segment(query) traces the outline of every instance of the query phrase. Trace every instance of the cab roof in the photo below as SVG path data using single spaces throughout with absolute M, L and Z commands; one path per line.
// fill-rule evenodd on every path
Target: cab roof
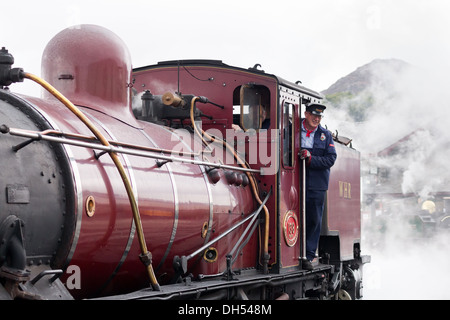
M 323 96 L 319 93 L 313 90 L 293 82 L 284 79 L 276 75 L 267 73 L 263 70 L 258 69 L 259 64 L 255 64 L 255 66 L 247 69 L 229 65 L 222 62 L 222 60 L 198 59 L 188 59 L 184 60 L 175 60 L 161 61 L 154 65 L 150 65 L 142 67 L 134 68 L 132 72 L 136 72 L 150 69 L 163 67 L 168 66 L 204 66 L 219 67 L 231 69 L 248 72 L 261 75 L 261 74 L 275 78 L 277 80 L 278 84 L 284 86 L 293 90 L 299 91 L 306 94 L 318 99 L 323 99 Z

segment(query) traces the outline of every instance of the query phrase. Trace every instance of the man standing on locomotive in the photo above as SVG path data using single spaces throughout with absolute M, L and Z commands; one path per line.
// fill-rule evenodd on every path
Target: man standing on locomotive
M 302 264 L 303 269 L 308 270 L 313 270 L 312 260 L 315 258 L 315 253 L 319 242 L 324 204 L 325 195 L 328 188 L 330 172 L 330 168 L 334 165 L 337 155 L 331 133 L 320 125 L 323 114 L 326 107 L 319 104 L 310 104 L 306 106 L 305 117 L 302 121 L 301 128 L 301 144 L 300 159 L 305 159 L 306 163 L 306 261 L 304 260 Z

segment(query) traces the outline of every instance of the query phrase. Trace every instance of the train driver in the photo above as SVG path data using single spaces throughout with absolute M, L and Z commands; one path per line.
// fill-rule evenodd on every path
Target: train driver
M 331 132 L 321 126 L 320 122 L 326 107 L 320 104 L 310 104 L 306 106 L 305 117 L 301 121 L 301 145 L 300 158 L 306 160 L 306 261 L 301 262 L 304 270 L 312 270 L 313 266 L 312 262 L 315 257 L 315 253 L 317 249 L 320 235 L 325 195 L 328 188 L 330 172 L 330 168 L 334 165 L 337 155 L 332 137 Z

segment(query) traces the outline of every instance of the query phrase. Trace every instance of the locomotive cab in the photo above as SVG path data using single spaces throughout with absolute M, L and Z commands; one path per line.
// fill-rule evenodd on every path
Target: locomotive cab
M 298 156 L 301 144 L 300 138 L 301 118 L 307 104 L 320 102 L 323 97 L 317 92 L 254 68 L 244 69 L 227 65 L 218 60 L 182 60 L 161 62 L 155 65 L 134 69 L 133 78 L 135 89 L 144 88 L 152 92 L 155 97 L 165 95 L 160 83 L 165 83 L 164 89 L 177 87 L 176 94 L 182 96 L 180 91 L 203 96 L 212 104 L 197 104 L 195 110 L 196 120 L 205 132 L 213 132 L 228 142 L 252 169 L 261 170 L 256 175 L 258 197 L 263 200 L 270 193 L 266 204 L 269 214 L 265 217 L 268 227 L 266 235 L 268 249 L 266 253 L 269 274 L 284 274 L 302 270 L 301 260 L 304 255 L 304 218 L 302 193 L 304 189 L 302 183 L 303 170 L 301 161 Z M 352 261 L 359 258 L 360 227 L 359 194 L 359 152 L 351 148 L 339 138 L 335 137 L 338 159 L 332 170 L 321 240 L 317 254 L 324 263 L 316 264 L 316 271 L 330 272 L 331 267 L 341 268 L 341 260 Z M 264 256 L 264 247 L 262 239 L 258 248 L 246 248 L 241 252 L 260 250 L 259 262 L 247 261 L 244 265 L 248 268 L 259 267 Z M 217 264 L 216 272 L 222 272 L 224 268 Z M 261 227 L 260 234 L 264 238 L 264 232 Z M 168 125 L 174 124 L 166 121 Z
M 221 108 L 208 104 L 196 105 L 196 118 L 206 132 L 211 131 L 220 136 L 230 144 L 251 168 L 260 170 L 261 174 L 257 175 L 258 193 L 262 200 L 272 189 L 272 195 L 266 203 L 269 213 L 269 265 L 272 272 L 286 271 L 300 267 L 301 248 L 300 243 L 301 176 L 300 162 L 297 156 L 299 149 L 299 136 L 300 108 L 307 103 L 321 101 L 321 94 L 253 68 L 249 70 L 228 66 L 220 61 L 210 60 L 190 60 L 161 62 L 156 65 L 134 69 L 133 75 L 134 87 L 147 89 L 156 97 L 164 95 L 167 88 L 177 88 L 176 94 L 181 91 L 203 96 Z M 166 120 L 166 125 L 174 125 L 175 122 Z M 161 90 L 161 83 L 165 84 L 165 89 Z M 176 124 L 178 128 L 184 125 Z M 183 124 L 183 119 L 178 120 Z

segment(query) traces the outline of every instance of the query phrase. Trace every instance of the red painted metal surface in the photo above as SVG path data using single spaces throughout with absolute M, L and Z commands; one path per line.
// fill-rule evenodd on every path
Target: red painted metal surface
M 336 162 L 331 171 L 328 195 L 327 214 L 328 224 L 322 227 L 322 233 L 338 232 L 340 241 L 340 253 L 342 259 L 352 259 L 354 244 L 360 241 L 361 237 L 360 189 L 360 155 L 358 151 L 335 143 L 338 156 Z
M 124 42 L 115 34 L 109 30 L 95 25 L 80 25 L 65 29 L 53 37 L 47 45 L 42 55 L 42 77 L 76 105 L 87 106 L 124 119 L 130 119 L 130 99 L 131 73 L 132 69 L 130 55 Z M 44 91 L 42 97 L 54 99 L 50 93 Z
M 278 134 L 276 130 L 279 117 L 277 108 L 278 84 L 277 79 L 272 75 L 251 72 L 238 68 L 228 66 L 220 62 L 206 61 L 178 67 L 177 63 L 165 63 L 147 68 L 143 67 L 133 72 L 134 86 L 138 94 L 145 90 L 149 90 L 155 95 L 161 95 L 168 91 L 176 92 L 180 90 L 183 94 L 194 94 L 198 96 L 205 96 L 211 101 L 224 107 L 222 110 L 210 104 L 197 104 L 198 108 L 205 114 L 213 116 L 213 121 L 202 117 L 202 126 L 205 130 L 212 129 L 220 131 L 221 135 L 229 141 L 237 141 L 234 146 L 241 149 L 245 155 L 245 159 L 253 169 L 265 168 L 268 174 L 257 176 L 259 190 L 261 195 L 265 194 L 272 188 L 272 195 L 266 204 L 270 213 L 269 247 L 270 260 L 268 265 L 276 265 L 279 261 L 279 246 L 277 242 L 278 232 L 278 195 L 276 191 L 279 162 L 278 157 Z M 270 91 L 270 105 L 269 116 L 271 120 L 271 126 L 267 133 L 259 132 L 252 134 L 235 132 L 230 128 L 233 121 L 233 105 L 239 105 L 239 87 L 250 83 L 265 87 Z M 246 247 L 243 256 L 254 255 L 251 245 Z M 298 256 L 295 260 L 298 265 Z
M 169 280 L 173 271 L 172 262 L 175 255 L 186 255 L 192 252 L 251 213 L 256 207 L 249 187 L 229 185 L 222 171 L 220 180 L 213 185 L 201 166 L 174 162 L 158 167 L 155 159 L 120 155 L 135 190 L 147 244 L 153 256 L 153 263 L 157 276 L 166 276 L 160 281 Z M 81 267 L 81 290 L 74 290 L 74 295 L 122 292 L 132 290 L 147 285 L 146 271 L 138 257 L 140 253 L 136 234 L 132 230 L 133 223 L 132 214 L 126 192 L 117 170 L 108 156 L 103 154 L 97 161 L 93 150 L 72 146 L 65 146 L 72 154 L 73 176 L 79 176 L 75 191 L 78 205 L 71 214 L 78 215 L 78 235 L 74 231 L 73 242 L 69 245 L 74 254 L 68 257 L 67 264 Z M 99 112 L 82 109 L 109 139 L 144 146 L 179 150 L 179 144 L 193 137 L 185 131 L 175 132 L 161 126 L 145 123 L 138 129 Z M 90 135 L 86 128 L 60 105 L 33 98 L 32 102 L 39 106 L 62 131 Z M 208 262 L 201 258 L 190 261 L 190 270 L 195 273 L 213 274 L 225 271 L 225 255 L 231 250 L 244 226 L 228 237 L 214 245 L 219 255 L 217 262 Z M 255 239 L 248 244 L 249 249 L 237 261 L 234 267 L 254 267 L 257 255 L 257 243 Z M 95 198 L 95 213 L 89 218 L 84 207 L 89 195 Z M 204 223 L 208 223 L 208 233 L 202 237 Z M 209 154 L 209 161 L 216 162 L 215 157 Z M 200 150 L 202 146 L 198 145 L 194 148 Z
M 158 166 L 155 159 L 134 156 L 120 155 L 135 192 L 148 248 L 153 257 L 153 265 L 157 276 L 162 283 L 168 280 L 173 272 L 172 262 L 175 255 L 187 255 L 244 218 L 256 208 L 250 187 L 229 185 L 221 171 L 218 183 L 211 183 L 203 166 L 173 162 Z M 132 115 L 130 103 L 130 79 L 131 65 L 128 52 L 120 39 L 105 29 L 95 26 L 83 26 L 64 30 L 53 38 L 45 50 L 43 58 L 43 73 L 45 78 L 74 103 L 80 106 L 90 119 L 109 140 L 149 147 L 190 151 L 199 151 L 203 148 L 198 141 L 193 141 L 193 135 L 185 131 L 175 131 L 165 127 L 138 121 Z M 97 160 L 92 150 L 70 146 L 65 146 L 72 157 L 73 173 L 77 206 L 72 213 L 78 217 L 65 263 L 69 265 L 77 265 L 81 271 L 81 291 L 74 291 L 75 297 L 86 294 L 107 294 L 128 291 L 144 286 L 148 283 L 145 269 L 138 258 L 140 253 L 129 203 L 124 187 L 117 170 L 108 156 L 104 155 Z M 48 115 L 59 131 L 92 135 L 83 124 L 60 105 L 36 99 L 34 103 Z M 202 258 L 192 259 L 189 264 L 190 271 L 209 274 L 223 272 L 225 268 L 225 256 L 233 247 L 245 225 L 214 246 L 219 255 L 217 260 L 209 262 Z M 234 268 L 254 267 L 258 253 L 256 235 L 248 245 L 249 251 L 237 259 Z M 84 207 L 87 197 L 95 199 L 95 212 L 91 217 L 86 214 Z M 218 163 L 222 158 L 208 155 L 208 161 Z M 196 157 L 200 160 L 204 160 L 201 155 Z M 165 85 L 165 90 L 172 87 Z M 197 88 L 191 88 L 197 93 Z

